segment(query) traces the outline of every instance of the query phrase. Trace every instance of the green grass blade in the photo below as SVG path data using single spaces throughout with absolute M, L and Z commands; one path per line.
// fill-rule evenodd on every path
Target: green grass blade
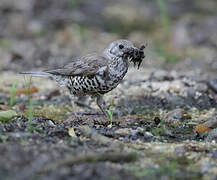
M 108 110 L 105 111 L 108 113 L 110 120 L 111 124 L 112 123 L 113 115 L 112 111 Z
M 29 117 L 28 123 L 28 127 L 27 131 L 31 133 L 33 132 L 32 122 L 33 118 L 33 105 L 31 101 L 30 100 L 29 107 L 29 115 L 28 113 Z
M 16 81 L 15 81 L 12 86 L 11 91 L 10 105 L 10 108 L 12 108 L 14 103 L 15 90 L 16 86 Z
M 107 114 L 108 113 L 110 121 L 110 126 L 112 126 L 113 115 L 114 109 L 114 100 L 112 99 L 110 100 L 111 110 L 106 110 Z
M 28 87 L 28 101 L 30 105 L 31 97 L 30 92 L 31 86 L 32 76 L 30 76 Z
M 165 0 L 157 0 L 157 3 L 160 9 L 160 15 L 162 24 L 166 31 L 169 31 L 169 18 L 167 12 L 166 4 Z

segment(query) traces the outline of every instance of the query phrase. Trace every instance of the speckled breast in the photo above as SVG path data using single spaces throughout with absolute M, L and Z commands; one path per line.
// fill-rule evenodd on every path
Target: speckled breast
M 76 96 L 80 96 L 88 94 L 91 95 L 95 96 L 96 95 L 104 94 L 110 91 L 116 87 L 118 87 L 117 86 L 123 78 L 124 76 L 124 74 L 118 77 L 110 77 L 112 78 L 105 77 L 107 78 L 98 75 L 90 77 L 84 76 L 69 77 L 69 79 L 67 87 L 69 89 L 70 93 Z

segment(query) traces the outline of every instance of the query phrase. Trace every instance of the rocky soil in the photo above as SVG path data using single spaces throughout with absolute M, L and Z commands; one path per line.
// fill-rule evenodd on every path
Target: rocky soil
M 187 179 L 217 179 L 217 47 L 217 3 L 213 0 L 206 3 L 202 0 L 166 1 L 167 8 L 166 16 L 157 1 L 116 1 L 96 0 L 86 1 L 62 0 L 46 0 L 42 1 L 32 0 L 1 0 L 0 6 L 0 26 L 0 179 L 48 179 L 52 180 L 63 179 Z M 145 50 L 146 57 L 139 70 L 132 65 L 122 83 L 113 91 L 105 95 L 108 110 L 113 114 L 112 119 L 105 118 L 100 112 L 93 100 L 88 97 L 85 102 L 92 108 L 83 107 L 71 101 L 66 90 L 58 87 L 52 80 L 45 78 L 32 78 L 20 75 L 19 72 L 32 70 L 37 71 L 54 68 L 65 64 L 73 57 L 96 51 L 102 51 L 105 46 L 112 41 L 121 38 L 129 39 L 138 46 L 144 43 L 149 44 Z

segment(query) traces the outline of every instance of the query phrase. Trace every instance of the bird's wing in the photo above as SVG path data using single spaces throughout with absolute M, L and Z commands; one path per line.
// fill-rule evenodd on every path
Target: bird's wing
M 50 70 L 44 71 L 47 73 L 49 73 L 55 75 L 74 76 L 88 76 L 96 74 L 99 70 L 100 68 L 107 67 L 109 60 L 102 56 L 95 53 L 93 54 L 88 54 L 88 55 L 75 58 L 72 59 L 72 61 L 61 68 Z

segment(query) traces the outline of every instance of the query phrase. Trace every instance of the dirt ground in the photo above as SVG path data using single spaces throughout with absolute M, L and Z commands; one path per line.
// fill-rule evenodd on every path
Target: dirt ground
M 84 0 L 80 1 L 72 0 L 45 0 L 41 1 L 33 0 L 0 0 L 0 7 L 0 176 L 0 180 L 6 180 L 41 179 L 45 180 L 72 179 L 106 179 L 110 180 L 127 179 L 199 179 L 212 180 L 217 179 L 217 55 L 217 2 L 213 0 L 208 1 L 200 0 L 166 0 L 166 11 L 161 1 L 139 0 L 130 1 L 110 0 Z M 145 50 L 146 57 L 139 70 L 131 65 L 127 75 L 119 86 L 104 96 L 109 110 L 113 113 L 112 120 L 104 117 L 100 112 L 94 100 L 87 97 L 86 102 L 91 108 L 84 107 L 71 101 L 66 90 L 58 87 L 55 82 L 47 78 L 32 78 L 30 87 L 30 77 L 19 75 L 23 71 L 40 71 L 61 66 L 70 61 L 70 58 L 92 52 L 100 52 L 112 41 L 121 38 L 130 40 L 138 46 L 144 43 L 149 44 Z M 6 114 L 6 119 L 1 118 L 2 114 Z M 13 99 L 13 84 L 15 94 Z

